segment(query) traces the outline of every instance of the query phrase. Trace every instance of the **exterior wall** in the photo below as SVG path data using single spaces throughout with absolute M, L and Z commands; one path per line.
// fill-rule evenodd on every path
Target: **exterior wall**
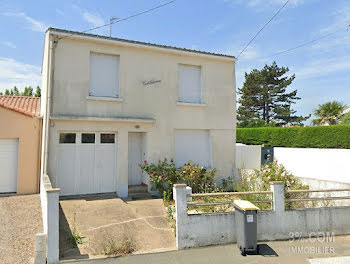
M 18 150 L 17 189 L 17 194 L 26 194 L 37 193 L 39 190 L 40 149 L 42 120 L 37 118 L 26 116 L 20 113 L 0 107 L 0 117 L 1 123 L 0 134 L 0 138 L 18 138 L 19 140 Z
M 346 183 L 350 183 L 350 168 L 349 164 L 350 156 L 350 150 L 346 149 L 327 149 L 305 148 L 284 148 L 276 147 L 274 150 L 274 155 L 276 159 L 286 167 L 286 169 L 294 175 L 298 177 L 337 182 Z
M 236 165 L 237 169 L 259 169 L 261 165 L 261 146 L 259 145 L 246 145 L 238 143 L 236 145 Z
M 257 238 L 259 241 L 274 240 L 286 240 L 291 238 L 291 233 L 294 234 L 297 232 L 303 236 L 308 237 L 313 235 L 331 233 L 338 235 L 350 234 L 350 207 L 332 207 L 307 209 L 285 210 L 284 205 L 284 197 L 283 184 L 274 184 L 270 187 L 273 192 L 273 210 L 269 211 L 258 211 L 257 218 Z M 232 243 L 236 242 L 236 233 L 235 212 L 227 213 L 187 215 L 187 197 L 188 191 L 185 185 L 181 184 L 174 186 L 174 195 L 176 210 L 176 237 L 178 250 L 191 247 L 198 247 L 212 245 Z
M 51 121 L 50 128 L 48 173 L 52 179 L 53 186 L 57 186 L 56 172 L 58 132 L 63 131 L 106 131 L 117 132 L 118 136 L 117 147 L 117 175 L 119 184 L 127 184 L 125 178 L 127 174 L 127 132 L 145 132 L 145 147 L 146 159 L 151 162 L 156 162 L 160 159 L 174 157 L 174 129 L 202 129 L 209 130 L 212 147 L 212 155 L 213 167 L 217 169 L 217 177 L 221 178 L 233 176 L 235 165 L 234 157 L 235 125 L 235 69 L 233 60 L 189 54 L 175 54 L 171 52 L 154 50 L 140 47 L 129 47 L 119 44 L 110 44 L 98 43 L 91 40 L 75 40 L 70 37 L 59 40 L 54 52 L 54 71 L 51 107 L 51 117 L 65 116 L 110 118 L 115 117 L 150 118 L 155 120 L 154 125 L 144 125 L 133 122 L 129 123 L 111 122 Z M 120 100 L 93 100 L 88 97 L 89 89 L 89 66 L 90 52 L 120 55 Z M 202 65 L 202 89 L 203 105 L 191 105 L 177 104 L 178 96 L 178 66 L 179 64 Z M 158 78 L 161 82 L 144 86 L 142 82 Z M 135 129 L 135 125 L 140 125 L 141 129 Z

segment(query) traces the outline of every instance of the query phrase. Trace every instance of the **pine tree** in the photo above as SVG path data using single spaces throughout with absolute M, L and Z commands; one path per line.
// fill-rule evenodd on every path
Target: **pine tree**
M 21 93 L 21 96 L 33 96 L 33 89 L 30 85 L 29 87 L 25 87 L 24 91 Z
M 41 90 L 39 86 L 36 87 L 35 97 L 41 97 Z
M 288 67 L 279 67 L 274 61 L 271 65 L 265 65 L 262 70 L 254 69 L 249 73 L 245 73 L 245 80 L 242 88 L 237 89 L 240 96 L 239 101 L 238 101 L 240 105 L 238 109 L 238 119 L 240 126 L 248 126 L 252 123 L 258 123 L 262 120 L 266 125 L 277 124 L 275 125 L 298 124 L 310 117 L 296 116 L 294 115 L 296 111 L 291 108 L 291 105 L 300 99 L 297 95 L 297 89 L 287 93 L 288 86 L 292 83 L 295 78 L 294 74 L 289 77 L 284 75 L 289 71 Z
M 18 90 L 16 86 L 15 87 L 14 85 L 13 92 L 15 96 L 20 96 L 19 90 Z
M 10 95 L 10 93 L 8 89 L 5 90 L 5 95 L 8 96 Z

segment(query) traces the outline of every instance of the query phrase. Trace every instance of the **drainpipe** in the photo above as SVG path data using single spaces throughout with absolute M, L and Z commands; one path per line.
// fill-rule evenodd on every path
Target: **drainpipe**
M 57 44 L 57 39 L 52 39 L 50 35 L 49 38 L 49 44 L 48 61 L 47 65 L 48 73 L 47 81 L 46 104 L 44 121 L 45 137 L 45 141 L 43 142 L 44 146 L 43 169 L 43 175 L 47 174 L 49 149 L 48 150 L 49 136 L 50 115 L 51 111 L 51 98 L 52 82 L 53 72 L 54 54 L 54 50 Z

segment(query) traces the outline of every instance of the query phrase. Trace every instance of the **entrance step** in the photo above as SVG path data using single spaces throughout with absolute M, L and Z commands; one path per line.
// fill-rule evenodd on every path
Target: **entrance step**
M 133 193 L 129 193 L 129 196 L 128 197 L 133 200 L 149 199 L 152 199 L 152 195 L 150 193 L 146 192 L 137 192 Z
M 140 185 L 133 185 L 128 187 L 129 198 L 133 200 L 144 199 L 151 199 L 152 197 L 150 193 L 148 193 L 148 186 L 144 184 Z
M 147 193 L 148 191 L 148 186 L 144 184 L 140 185 L 132 185 L 128 186 L 128 190 L 129 194 L 132 193 Z

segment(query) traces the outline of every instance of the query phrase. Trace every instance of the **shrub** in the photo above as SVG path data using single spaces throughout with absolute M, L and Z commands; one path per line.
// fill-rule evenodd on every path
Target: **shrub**
M 193 193 L 208 192 L 213 191 L 216 187 L 214 181 L 215 169 L 207 169 L 202 166 L 197 165 L 190 161 L 179 168 L 176 168 L 175 163 L 171 159 L 169 163 L 167 159 L 162 160 L 164 161 L 158 161 L 158 164 L 149 163 L 146 161 L 139 165 L 142 171 L 147 173 L 150 177 L 150 181 L 152 184 L 152 190 L 157 191 L 163 194 L 164 201 L 169 201 L 172 197 L 172 191 L 174 183 L 185 183 L 192 188 Z
M 350 137 L 348 136 L 350 133 L 350 125 L 333 125 L 331 126 L 307 127 L 288 127 L 284 128 L 276 127 L 248 128 L 237 128 L 237 137 L 236 141 L 241 143 L 248 144 L 262 145 L 280 147 L 289 147 L 312 148 L 339 148 L 350 149 Z

